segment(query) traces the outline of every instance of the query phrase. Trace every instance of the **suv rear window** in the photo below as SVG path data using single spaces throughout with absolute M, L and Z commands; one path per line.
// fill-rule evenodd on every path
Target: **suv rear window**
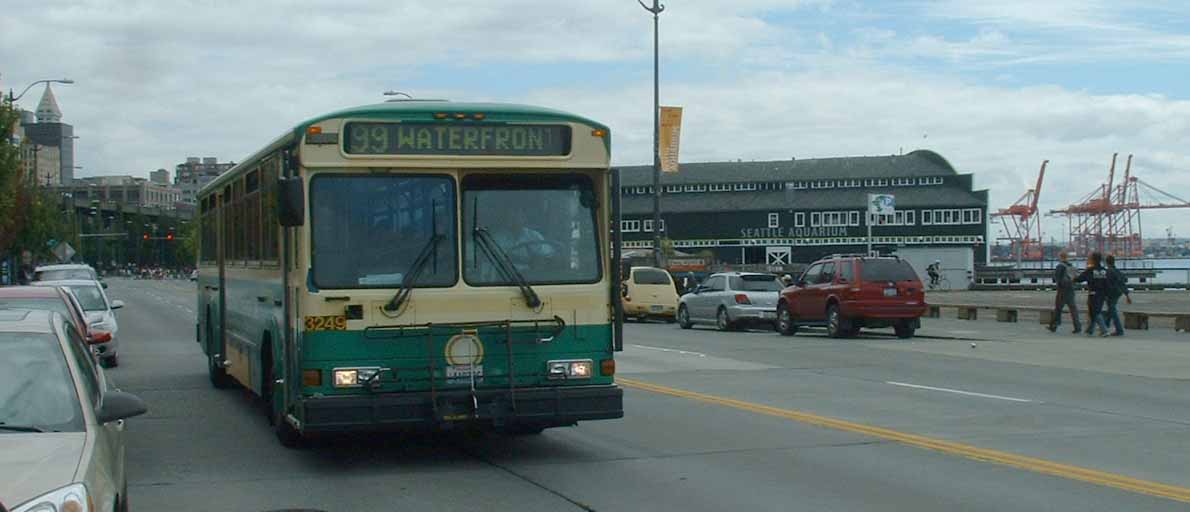
M 634 284 L 656 285 L 666 285 L 671 284 L 668 274 L 664 271 L 652 269 L 639 269 L 633 272 L 633 280 Z
M 745 291 L 770 292 L 782 291 L 783 287 L 777 280 L 776 276 L 766 275 L 743 275 L 731 277 L 731 286 L 732 290 Z
M 865 281 L 894 281 L 917 280 L 918 277 L 912 267 L 906 262 L 902 260 L 878 259 L 866 259 L 860 261 L 861 267 L 861 278 Z

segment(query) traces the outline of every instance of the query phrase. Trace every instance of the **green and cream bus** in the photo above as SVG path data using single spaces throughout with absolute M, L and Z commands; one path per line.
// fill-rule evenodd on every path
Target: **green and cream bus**
M 200 234 L 197 331 L 215 387 L 242 386 L 261 396 L 282 444 L 295 445 L 308 433 L 360 430 L 484 427 L 514 433 L 532 433 L 585 420 L 622 418 L 622 390 L 614 383 L 614 354 L 622 345 L 618 283 L 618 178 L 609 166 L 610 134 L 605 125 L 565 112 L 531 106 L 430 101 L 396 101 L 338 111 L 303 122 L 204 187 L 199 194 Z

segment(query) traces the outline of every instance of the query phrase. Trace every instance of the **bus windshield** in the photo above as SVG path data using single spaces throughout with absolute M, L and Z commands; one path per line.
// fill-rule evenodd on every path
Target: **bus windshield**
M 597 282 L 601 278 L 600 261 L 600 248 L 595 227 L 596 197 L 591 179 L 587 176 L 539 174 L 535 175 L 470 175 L 463 180 L 462 188 L 464 239 L 464 278 L 470 285 L 515 285 L 515 278 L 502 271 L 495 258 L 503 257 L 484 250 L 475 232 L 476 228 L 484 229 L 529 284 L 568 284 Z
M 435 234 L 443 236 L 445 240 L 455 240 L 455 195 L 453 182 L 449 177 L 420 175 L 322 175 L 312 179 L 310 192 L 313 258 L 313 283 L 320 288 L 399 288 L 410 267 Z M 452 286 L 457 280 L 455 243 L 440 243 L 432 245 L 430 257 L 415 283 L 406 283 L 415 287 Z

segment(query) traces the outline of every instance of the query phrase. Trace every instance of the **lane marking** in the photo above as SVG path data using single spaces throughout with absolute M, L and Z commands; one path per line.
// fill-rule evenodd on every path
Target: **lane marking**
M 708 356 L 703 353 L 680 350 L 660 347 L 656 347 L 633 344 L 628 344 L 628 346 L 642 349 L 677 353 L 685 355 L 693 355 L 704 358 Z
M 788 419 L 815 426 L 856 433 L 984 462 L 990 462 L 1035 472 L 1137 493 L 1190 503 L 1190 488 L 1139 479 L 1122 475 L 979 447 L 828 417 L 800 411 L 780 408 L 705 394 L 618 377 L 615 382 L 625 387 L 713 404 L 760 414 Z
M 953 389 L 928 386 L 892 381 L 885 381 L 886 384 L 911 388 L 945 392 L 969 396 L 1011 401 L 1016 402 L 1030 403 L 1034 400 L 1009 397 L 1005 396 L 980 393 L 959 390 Z

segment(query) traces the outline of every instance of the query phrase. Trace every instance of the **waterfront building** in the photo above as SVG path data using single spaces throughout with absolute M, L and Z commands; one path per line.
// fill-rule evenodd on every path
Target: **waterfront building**
M 988 192 L 973 189 L 973 175 L 958 172 L 946 159 L 933 151 L 921 150 L 902 155 L 800 159 L 773 161 L 682 163 L 679 173 L 661 175 L 661 222 L 659 229 L 675 250 L 688 254 L 707 255 L 720 263 L 778 265 L 810 262 L 827 254 L 860 253 L 866 251 L 868 223 L 872 225 L 873 247 L 883 255 L 925 248 L 968 249 L 975 264 L 986 262 Z M 651 249 L 653 242 L 652 166 L 622 167 L 621 177 L 623 249 Z M 895 194 L 896 214 L 867 219 L 868 193 Z

